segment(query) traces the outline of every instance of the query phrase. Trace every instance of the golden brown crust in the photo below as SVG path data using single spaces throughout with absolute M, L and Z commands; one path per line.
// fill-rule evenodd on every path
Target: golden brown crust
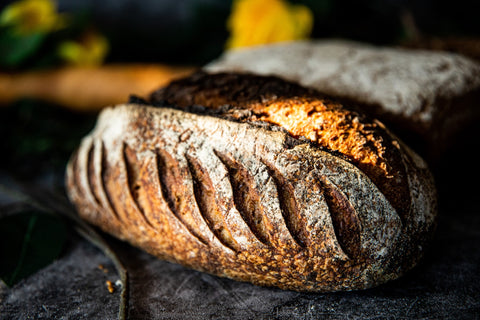
M 379 119 L 411 146 L 433 164 L 438 163 L 442 154 L 448 150 L 455 151 L 456 139 L 463 135 L 466 127 L 476 125 L 480 116 L 480 110 L 477 106 L 480 99 L 480 64 L 458 54 L 437 51 L 417 50 L 395 47 L 379 47 L 363 43 L 335 39 L 331 40 L 309 40 L 288 42 L 229 51 L 203 68 L 210 73 L 225 72 L 247 72 L 259 75 L 273 75 L 328 94 L 360 104 L 363 111 Z M 447 40 L 443 49 L 465 54 L 468 41 L 460 40 L 466 46 L 458 51 L 454 48 L 458 43 L 450 47 Z
M 340 152 L 367 174 L 382 191 L 402 216 L 409 211 L 408 202 L 409 192 L 397 139 L 388 133 L 378 121 L 372 120 L 355 111 L 352 106 L 348 107 L 323 95 L 312 89 L 307 89 L 275 77 L 266 77 L 237 73 L 220 73 L 211 75 L 200 71 L 192 76 L 175 81 L 169 85 L 153 93 L 149 102 L 154 105 L 165 103 L 186 108 L 198 105 L 216 110 L 218 116 L 245 122 L 262 121 L 280 126 L 295 138 L 307 139 L 316 145 L 331 151 Z M 242 110 L 252 111 L 246 114 L 238 111 Z
M 393 137 L 380 124 L 376 124 L 371 134 L 382 138 L 385 148 L 385 162 L 393 168 L 401 168 L 404 173 L 401 180 L 407 191 L 399 196 L 407 205 L 398 209 L 373 179 L 383 180 L 383 173 L 376 176 L 360 168 L 360 162 L 290 133 L 276 125 L 259 120 L 268 113 L 258 112 L 280 97 L 273 88 L 293 86 L 277 80 L 227 75 L 215 80 L 218 100 L 206 88 L 200 89 L 182 83 L 172 94 L 185 90 L 188 94 L 178 96 L 175 104 L 164 98 L 170 87 L 163 90 L 154 103 L 163 107 L 129 104 L 106 109 L 100 116 L 96 128 L 83 141 L 67 168 L 67 188 L 69 196 L 83 218 L 115 236 L 128 241 L 159 257 L 210 273 L 256 284 L 300 291 L 331 291 L 369 288 L 398 277 L 414 266 L 421 257 L 433 230 L 436 210 L 435 190 L 425 163 Z M 228 101 L 226 92 L 244 97 L 237 100 L 248 106 L 247 99 L 260 101 L 253 107 L 208 103 L 197 105 L 201 101 Z M 302 96 L 292 93 L 291 102 L 301 98 L 314 105 L 331 103 L 302 88 L 298 89 Z M 219 85 L 218 81 L 228 84 L 231 77 L 247 85 L 241 90 Z M 337 109 L 350 115 L 354 112 Z

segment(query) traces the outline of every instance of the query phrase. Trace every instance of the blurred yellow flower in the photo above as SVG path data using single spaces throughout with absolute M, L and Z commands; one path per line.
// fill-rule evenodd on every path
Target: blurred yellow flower
M 227 42 L 227 48 L 235 48 L 276 42 L 302 39 L 306 38 L 310 35 L 313 25 L 313 16 L 309 8 L 302 5 L 293 5 L 283 0 L 235 0 L 232 7 L 232 12 L 227 23 L 227 27 L 231 34 Z
M 66 26 L 66 15 L 57 13 L 56 8 L 56 4 L 51 0 L 22 0 L 13 3 L 6 7 L 0 14 L 0 26 L 9 26 L 13 27 L 15 32 L 24 35 L 35 33 L 46 33 L 60 29 Z
M 107 39 L 103 36 L 90 30 L 78 41 L 66 41 L 60 44 L 58 51 L 59 56 L 69 64 L 80 66 L 92 66 L 99 65 L 104 61 L 109 49 L 109 45 Z

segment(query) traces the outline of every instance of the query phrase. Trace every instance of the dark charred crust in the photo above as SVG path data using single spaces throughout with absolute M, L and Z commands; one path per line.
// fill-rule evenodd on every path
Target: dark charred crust
M 132 104 L 147 105 L 148 105 L 148 101 L 145 99 L 135 95 L 130 95 L 128 101 L 128 103 Z
M 174 81 L 168 86 L 167 90 L 161 89 L 153 93 L 150 97 L 149 103 L 154 104 L 159 101 L 166 101 L 184 107 L 200 104 L 210 108 L 216 108 L 220 105 L 228 104 L 229 100 L 237 105 L 254 102 L 263 102 L 280 97 L 294 97 L 308 94 L 320 96 L 320 94 L 314 90 L 305 88 L 293 83 L 285 81 L 277 77 L 260 77 L 252 75 L 232 73 L 221 73 L 217 75 L 212 75 L 202 72 L 199 72 L 187 78 Z M 202 100 L 202 104 L 197 102 Z

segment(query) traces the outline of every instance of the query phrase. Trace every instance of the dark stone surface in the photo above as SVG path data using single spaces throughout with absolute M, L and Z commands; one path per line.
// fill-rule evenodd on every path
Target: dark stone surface
M 453 319 L 480 319 L 480 208 L 478 204 L 478 182 L 480 178 L 480 170 L 476 170 L 479 161 L 471 152 L 480 148 L 477 128 L 472 128 L 438 163 L 432 164 L 439 191 L 439 219 L 437 232 L 433 242 L 421 264 L 402 278 L 379 287 L 363 291 L 320 294 L 305 294 L 255 286 L 216 277 L 187 269 L 177 265 L 159 260 L 127 244 L 106 236 L 107 240 L 118 254 L 128 270 L 130 279 L 129 319 Z M 105 282 L 109 280 L 114 284 L 119 277 L 109 259 L 93 245 L 73 233 L 60 259 L 10 288 L 0 285 L 0 319 L 117 319 L 120 287 L 115 287 L 115 293 L 109 293 Z M 40 184 L 51 190 L 61 190 L 64 165 L 48 160 L 56 154 L 49 151 L 46 155 L 31 153 L 24 157 L 11 158 L 7 165 L 0 166 L 0 185 L 8 187 L 11 181 L 4 176 L 15 175 L 28 179 L 27 183 Z M 12 200 L 0 191 L 0 210 Z M 98 268 L 100 263 L 108 270 L 108 274 Z M 69 154 L 65 154 L 62 161 L 66 161 Z
M 376 288 L 363 291 L 320 294 L 307 294 L 260 287 L 220 278 L 184 268 L 178 265 L 162 261 L 124 243 L 106 236 L 108 241 L 119 255 L 129 272 L 130 282 L 129 319 L 357 319 L 478 319 L 480 315 L 480 215 L 478 211 L 457 212 L 440 216 L 438 231 L 433 244 L 423 262 L 411 272 L 400 279 Z M 73 234 L 65 252 L 57 261 L 9 289 L 4 287 L 0 289 L 0 319 L 116 319 L 118 310 L 120 287 L 115 287 L 115 293 L 109 293 L 105 283 L 107 279 L 115 283 L 119 278 L 111 262 L 95 246 Z M 104 273 L 99 267 L 100 263 L 109 271 Z
M 107 236 L 107 240 L 117 253 L 129 272 L 129 319 L 456 319 L 480 319 L 480 209 L 478 205 L 478 188 L 471 182 L 480 181 L 480 170 L 472 170 L 477 164 L 477 159 L 473 156 L 451 151 L 433 166 L 439 193 L 439 218 L 437 231 L 433 242 L 421 264 L 402 278 L 373 289 L 363 291 L 320 294 L 306 294 L 254 286 L 208 275 L 157 259 L 127 244 Z M 110 260 L 97 248 L 76 234 L 72 234 L 64 253 L 57 261 L 10 288 L 0 286 L 0 319 L 117 319 L 120 287 L 115 287 L 115 293 L 109 293 L 105 281 L 109 280 L 115 283 L 119 278 Z M 33 182 L 58 191 L 62 180 L 61 172 L 41 170 L 41 177 L 34 177 Z M 472 139 L 460 139 L 456 150 L 476 150 L 480 143 L 473 129 L 465 134 Z M 12 200 L 0 192 L 0 207 Z M 0 170 L 0 184 L 9 185 L 9 179 L 3 179 Z M 107 274 L 99 268 L 100 263 L 108 270 Z
M 77 236 L 73 236 L 64 255 L 50 265 L 31 276 L 23 280 L 10 289 L 3 286 L 0 290 L 0 319 L 114 319 L 119 305 L 118 290 L 112 294 L 108 292 L 105 281 L 109 280 L 114 283 L 119 279 L 112 264 L 100 251 L 90 244 Z M 102 265 L 110 271 L 106 274 L 98 266 Z

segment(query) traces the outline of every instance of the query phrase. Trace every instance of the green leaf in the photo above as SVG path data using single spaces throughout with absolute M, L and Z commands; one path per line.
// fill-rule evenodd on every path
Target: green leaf
M 0 67 L 14 68 L 18 66 L 27 59 L 34 55 L 40 48 L 47 34 L 40 33 L 36 33 L 28 35 L 16 35 L 11 32 L 4 32 L 0 34 Z
M 0 277 L 8 286 L 12 286 L 42 268 L 48 265 L 60 255 L 66 240 L 67 232 L 67 227 L 63 220 L 53 215 L 31 210 L 32 211 L 24 211 L 20 213 L 0 219 Z

